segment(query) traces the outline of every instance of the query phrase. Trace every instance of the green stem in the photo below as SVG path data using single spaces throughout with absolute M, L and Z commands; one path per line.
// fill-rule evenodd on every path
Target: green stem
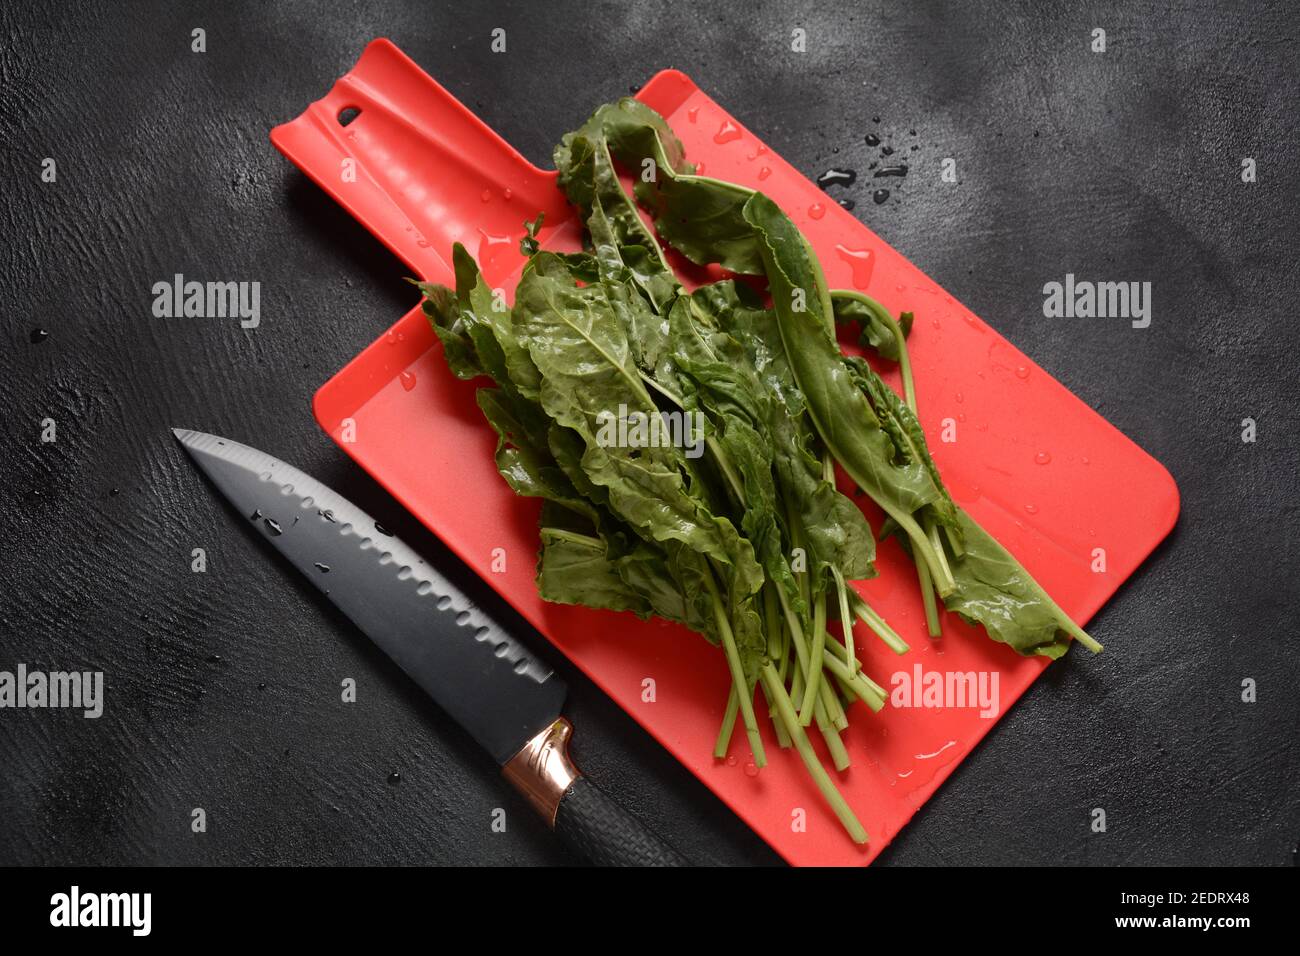
M 760 683 L 768 709 L 769 715 L 773 723 L 778 742 L 778 746 L 782 749 L 788 749 L 792 743 L 783 721 L 779 719 L 775 703 L 772 699 L 765 685 Z
M 1043 591 L 1044 598 L 1058 620 L 1059 626 L 1090 651 L 1094 653 L 1099 653 L 1105 648 L 1079 626 Z
M 826 668 L 835 676 L 845 682 L 853 693 L 877 713 L 887 700 L 887 693 L 861 670 L 852 671 L 846 659 L 847 649 L 832 640 L 827 646 L 833 653 L 828 655 L 825 659 Z
M 791 660 L 793 653 L 791 638 L 789 630 L 783 625 L 781 629 L 781 638 L 780 649 L 778 657 L 779 662 L 778 669 L 779 675 L 784 682 L 789 672 Z
M 846 730 L 848 726 L 848 720 L 842 704 L 830 682 L 824 677 L 819 683 L 818 691 L 821 705 L 816 714 L 824 713 L 827 721 L 838 731 Z
M 853 625 L 854 617 L 850 612 L 845 582 L 842 574 L 838 568 L 832 565 L 830 569 L 835 583 L 839 605 L 844 644 L 847 650 L 851 666 L 856 667 L 857 663 L 854 645 Z
M 942 566 L 942 572 L 947 578 L 952 579 L 952 573 L 947 561 L 937 526 L 933 520 L 932 515 L 926 514 L 923 519 L 926 532 L 934 552 Z
M 712 573 L 707 573 L 704 578 L 712 599 L 716 623 L 719 631 L 735 689 L 738 695 L 741 714 L 755 764 L 759 769 L 766 765 L 765 753 L 754 712 L 752 698 L 748 691 L 748 683 L 745 677 L 734 635 L 720 598 Z
M 930 637 L 937 638 L 942 636 L 942 627 L 938 613 L 936 597 L 928 566 L 924 561 L 917 561 L 915 565 L 917 572 L 919 585 L 924 607 L 928 633 Z
M 838 731 L 832 726 L 818 726 L 825 741 L 835 769 L 840 772 L 844 771 L 850 766 L 851 762 Z
M 818 697 L 818 686 L 821 674 L 826 632 L 826 612 L 824 595 L 814 596 L 812 644 L 805 669 L 807 683 L 805 689 L 802 708 L 800 712 L 800 724 L 805 727 L 810 726 L 813 715 L 813 703 Z
M 887 695 L 885 690 L 864 673 L 858 674 L 873 693 L 883 700 L 887 699 Z
M 900 326 L 886 307 L 870 296 L 856 290 L 836 289 L 829 292 L 830 297 L 857 301 L 864 306 L 878 319 L 887 326 L 897 342 L 899 356 L 898 363 L 904 391 L 905 401 L 914 414 L 917 410 L 916 396 L 912 370 L 905 336 Z
M 861 600 L 858 606 L 858 617 L 895 653 L 899 655 L 905 654 L 910 650 L 909 646 L 901 637 L 865 600 Z M 933 598 L 932 588 L 930 592 Z
M 828 668 L 837 687 L 841 701 L 841 705 L 846 708 L 852 704 L 855 700 L 859 699 L 858 695 L 847 681 L 838 673 L 832 670 Z
M 787 653 L 784 647 L 785 628 L 779 615 L 778 604 L 772 582 L 765 580 L 761 594 L 763 618 L 767 633 L 767 646 L 769 659 L 780 661 L 779 673 L 784 682 L 784 671 L 788 661 Z M 782 721 L 778 719 L 774 704 L 764 687 L 764 694 L 767 701 L 769 716 L 773 723 L 779 746 L 783 749 L 790 748 L 791 742 Z
M 733 681 L 728 697 L 728 702 L 725 709 L 723 718 L 715 744 L 714 757 L 720 759 L 726 757 L 734 730 L 734 725 L 739 708 L 740 696 Z
M 942 527 L 954 556 L 959 559 L 963 557 L 965 553 L 964 545 L 955 528 L 950 525 L 946 524 Z
M 844 662 L 835 657 L 827 657 L 826 669 L 836 677 L 844 682 L 851 692 L 874 712 L 879 712 L 884 706 L 888 697 L 860 672 L 854 675 Z
M 764 663 L 761 672 L 761 677 L 771 697 L 776 703 L 778 711 L 810 775 L 848 833 L 855 843 L 864 844 L 868 842 L 868 835 L 818 759 L 807 736 L 795 713 L 790 700 L 771 663 Z
M 808 654 L 804 635 L 801 624 L 788 603 L 788 599 L 783 590 L 777 588 L 777 595 L 796 654 L 798 663 L 806 674 L 808 667 Z

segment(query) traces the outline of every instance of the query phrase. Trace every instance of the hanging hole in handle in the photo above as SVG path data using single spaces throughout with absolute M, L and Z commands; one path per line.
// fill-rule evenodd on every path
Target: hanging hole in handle
M 346 127 L 358 118 L 361 113 L 359 108 L 350 106 L 342 109 L 337 115 L 337 120 L 340 126 Z

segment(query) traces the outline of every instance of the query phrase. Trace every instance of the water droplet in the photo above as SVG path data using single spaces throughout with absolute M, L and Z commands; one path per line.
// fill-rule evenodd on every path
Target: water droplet
M 399 784 L 402 778 L 399 772 L 394 771 L 388 776 L 387 780 L 390 785 L 395 785 Z
M 481 194 L 481 201 L 485 203 L 489 202 L 491 200 L 492 196 L 490 189 L 484 189 Z
M 878 205 L 882 204 L 888 200 L 890 193 L 888 189 L 877 189 L 872 194 L 873 201 Z
M 271 518 L 268 517 L 263 519 L 265 525 L 267 529 L 272 536 L 278 536 L 282 534 L 282 529 L 278 522 Z
M 770 176 L 772 171 L 769 167 L 763 166 L 758 173 L 758 179 L 761 181 L 766 180 Z
M 513 192 L 510 187 L 506 187 L 503 191 L 503 198 L 507 201 L 511 200 L 513 196 Z
M 481 268 L 485 271 L 493 270 L 501 257 L 509 258 L 518 255 L 518 239 L 513 239 L 508 235 L 498 235 L 490 234 L 479 228 L 480 240 L 478 248 L 478 257 Z
M 967 420 L 967 416 L 964 412 L 960 412 L 957 416 L 958 422 L 963 423 Z
M 762 144 L 758 144 L 753 152 L 747 156 L 748 161 L 752 161 L 756 159 L 760 156 L 768 152 L 768 148 Z
M 849 187 L 856 181 L 857 175 L 856 171 L 850 169 L 830 168 L 817 177 L 817 184 L 824 189 L 834 185 Z
M 208 662 L 213 663 L 222 663 L 222 656 L 215 654 L 213 654 L 208 656 Z
M 328 565 L 318 562 L 316 562 L 314 566 L 322 573 L 329 573 L 330 569 Z
M 705 169 L 705 164 L 702 162 L 695 162 L 695 175 L 704 175 Z
M 820 203 L 814 203 L 807 210 L 809 217 L 815 220 L 821 220 L 825 214 L 825 206 Z
M 879 146 L 881 141 L 877 135 L 873 133 L 868 133 L 865 137 L 865 142 L 868 147 L 875 147 Z
M 49 335 L 48 331 L 42 328 L 36 328 L 31 331 L 29 335 L 29 340 L 31 344 L 38 344 L 46 339 Z
M 404 370 L 399 374 L 399 379 L 403 388 L 408 392 L 414 389 L 416 382 L 416 377 L 412 372 Z
M 265 690 L 267 686 L 264 682 L 259 682 L 256 688 L 260 691 Z
M 1035 456 L 1034 460 L 1037 465 L 1048 465 L 1052 460 L 1051 454 L 1045 451 L 1040 451 Z
M 689 109 L 687 113 L 688 121 L 693 124 L 697 123 L 699 114 L 700 106 L 694 106 Z
M 856 205 L 855 201 L 851 199 L 839 199 L 839 205 L 847 211 L 852 211 Z
M 393 537 L 393 533 L 387 529 L 379 522 L 375 520 L 374 525 L 376 531 L 386 536 Z
M 852 283 L 856 289 L 866 289 L 870 284 L 874 267 L 875 258 L 873 250 L 867 249 L 851 249 L 842 245 L 837 245 L 836 250 L 838 257 L 850 266 L 852 274 Z
M 741 138 L 743 134 L 739 128 L 730 120 L 726 119 L 721 124 L 718 130 L 713 137 L 714 142 L 720 144 L 724 144 L 735 141 Z
M 256 521 L 262 518 L 263 514 L 260 509 L 255 509 L 253 513 L 249 516 L 251 521 Z
M 726 764 L 729 766 L 734 766 L 738 764 L 738 759 L 733 755 L 729 755 L 726 759 Z
M 882 166 L 874 172 L 874 178 L 887 177 L 905 177 L 908 173 L 908 165 L 901 163 Z
M 894 149 L 890 146 L 886 145 L 881 148 L 881 154 L 885 156 L 893 155 Z
M 1027 503 L 1024 507 L 1026 512 L 1032 515 L 1037 514 L 1039 510 L 1037 506 L 1031 503 Z
M 1017 378 L 1024 380 L 1029 377 L 1030 372 L 1027 366 L 1021 365 L 1015 369 L 1015 374 Z
M 759 774 L 759 769 L 753 761 L 748 761 L 744 767 L 744 772 L 746 776 L 755 777 Z
M 1081 463 L 1086 466 L 1090 464 L 1090 459 L 1086 456 L 1081 457 Z
M 331 523 L 337 522 L 331 509 L 326 509 L 324 510 L 318 510 L 318 515 Z
M 393 329 L 389 329 L 385 334 L 385 341 L 390 345 L 396 345 L 398 341 L 398 337 Z
M 872 118 L 872 122 L 876 124 L 878 124 L 881 122 L 881 118 L 878 116 L 873 116 Z

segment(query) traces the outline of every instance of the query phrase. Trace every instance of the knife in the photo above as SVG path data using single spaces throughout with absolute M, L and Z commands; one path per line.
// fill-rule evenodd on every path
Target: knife
M 567 694 L 566 684 L 466 595 L 366 513 L 315 479 L 270 455 L 226 438 L 184 429 L 172 430 L 197 466 L 262 535 L 338 607 L 497 761 L 505 777 L 576 854 L 599 866 L 683 866 L 685 859 L 584 777 L 567 754 L 573 726 L 560 714 Z

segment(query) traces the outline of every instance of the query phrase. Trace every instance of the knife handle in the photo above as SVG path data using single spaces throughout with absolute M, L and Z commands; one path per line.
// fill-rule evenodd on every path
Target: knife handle
M 568 754 L 568 742 L 572 734 L 572 725 L 562 716 L 530 741 L 504 766 L 503 773 L 575 853 L 596 866 L 687 866 L 687 861 L 632 815 L 624 810 L 578 771 Z

